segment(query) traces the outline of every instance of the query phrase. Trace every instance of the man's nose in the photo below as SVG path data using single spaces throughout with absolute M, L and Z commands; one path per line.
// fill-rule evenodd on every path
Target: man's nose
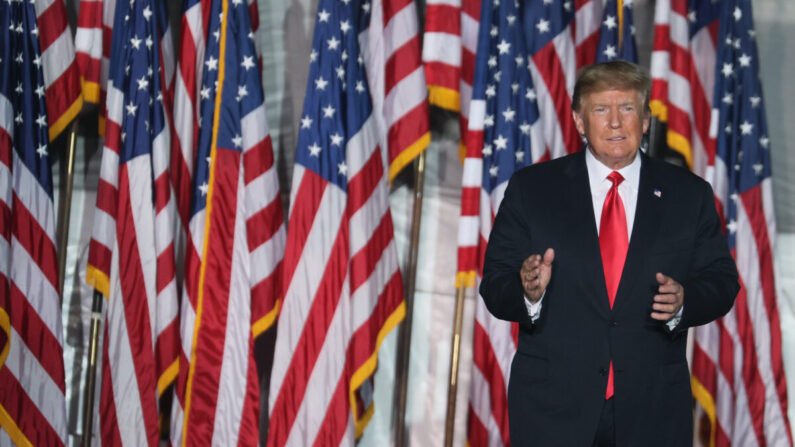
M 617 128 L 621 126 L 621 122 L 620 115 L 618 110 L 614 108 L 611 108 L 608 117 L 609 122 L 609 126 L 612 128 Z

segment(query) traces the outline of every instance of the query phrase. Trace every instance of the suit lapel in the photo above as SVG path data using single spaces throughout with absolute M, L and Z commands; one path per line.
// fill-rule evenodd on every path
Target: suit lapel
M 613 311 L 617 311 L 627 300 L 632 299 L 630 294 L 642 271 L 649 248 L 656 238 L 661 218 L 661 189 L 657 182 L 646 155 L 642 153 L 642 162 L 635 216 L 632 234 L 630 240 L 628 251 L 614 305 Z
M 609 301 L 607 295 L 601 258 L 601 254 L 592 203 L 588 172 L 585 162 L 585 154 L 584 150 L 575 154 L 566 170 L 568 179 L 563 202 L 566 206 L 566 212 L 570 213 L 572 227 L 565 230 L 572 241 L 572 246 L 580 248 L 577 254 L 580 258 L 583 269 L 580 279 L 583 283 L 583 290 L 594 291 L 588 296 L 592 299 L 592 304 L 603 317 L 607 318 L 610 312 Z

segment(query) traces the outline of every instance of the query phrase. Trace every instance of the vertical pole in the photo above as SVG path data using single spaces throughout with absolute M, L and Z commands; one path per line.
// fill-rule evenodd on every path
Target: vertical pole
M 81 447 L 90 447 L 92 443 L 93 415 L 96 381 L 96 374 L 100 333 L 102 322 L 102 308 L 104 296 L 100 292 L 95 289 L 93 295 L 92 312 L 90 334 L 88 367 L 86 373 L 86 384 L 84 398 L 82 440 Z
M 413 301 L 416 285 L 416 276 L 424 184 L 425 158 L 425 150 L 417 157 L 415 165 L 414 201 L 407 275 L 405 294 L 406 315 L 399 328 L 396 364 L 396 383 L 394 400 L 395 404 L 393 415 L 394 447 L 404 447 L 406 443 L 405 413 L 407 404 L 408 378 L 408 370 L 410 354 L 412 325 Z
M 449 380 L 448 387 L 447 408 L 445 428 L 445 447 L 451 447 L 453 444 L 456 406 L 457 387 L 458 373 L 460 358 L 461 337 L 463 322 L 464 305 L 466 290 L 466 285 L 462 284 L 457 289 L 454 318 L 454 322 Z
M 69 135 L 69 142 L 66 172 L 66 183 L 64 188 L 63 199 L 60 204 L 58 211 L 57 222 L 57 232 L 56 239 L 58 258 L 58 291 L 61 296 L 61 302 L 63 302 L 63 291 L 65 276 L 65 268 L 70 219 L 71 206 L 73 187 L 74 168 L 76 145 L 76 138 L 79 119 L 75 119 L 71 125 Z

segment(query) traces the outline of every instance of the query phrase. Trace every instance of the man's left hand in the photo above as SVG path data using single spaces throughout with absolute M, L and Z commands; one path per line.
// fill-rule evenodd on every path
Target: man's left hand
M 654 296 L 651 317 L 656 320 L 667 321 L 674 317 L 683 306 L 684 290 L 682 286 L 672 278 L 658 272 L 655 277 L 658 283 L 658 293 Z

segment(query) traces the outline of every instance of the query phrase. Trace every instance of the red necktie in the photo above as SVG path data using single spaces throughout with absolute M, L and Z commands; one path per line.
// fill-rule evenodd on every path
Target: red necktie
M 618 172 L 614 171 L 607 177 L 613 184 L 608 192 L 603 206 L 600 224 L 599 238 L 601 254 L 610 307 L 612 310 L 625 261 L 628 247 L 628 238 L 625 211 L 622 200 L 618 192 L 618 186 L 624 179 Z M 611 359 L 605 396 L 606 400 L 614 395 L 614 373 Z

